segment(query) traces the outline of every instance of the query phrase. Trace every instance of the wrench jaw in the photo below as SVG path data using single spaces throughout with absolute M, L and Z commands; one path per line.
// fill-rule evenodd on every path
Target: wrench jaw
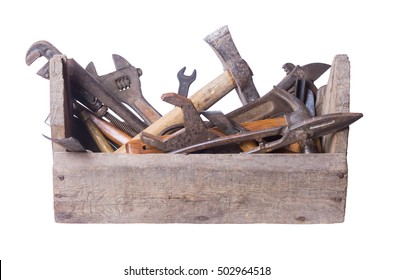
M 143 73 L 141 69 L 133 66 L 125 59 L 119 55 L 113 54 L 112 56 L 116 70 L 116 71 L 101 76 L 97 74 L 96 68 L 92 62 L 87 66 L 86 70 L 96 79 L 101 83 L 108 92 L 132 108 L 136 112 L 146 125 L 150 125 L 161 117 L 161 114 L 150 105 L 147 100 L 143 97 L 141 88 L 140 77 Z
M 49 42 L 42 40 L 34 43 L 28 50 L 25 57 L 25 61 L 28 66 L 29 66 L 33 63 L 39 58 L 43 56 L 50 60 L 54 55 L 61 54 L 61 52 Z M 37 76 L 38 75 L 46 79 L 49 79 L 49 61 L 37 72 Z
M 195 69 L 193 71 L 191 75 L 189 76 L 188 76 L 184 74 L 186 69 L 186 67 L 183 67 L 177 74 L 178 82 L 179 80 L 179 85 L 178 94 L 184 97 L 188 97 L 189 88 L 191 84 L 195 81 L 197 73 Z

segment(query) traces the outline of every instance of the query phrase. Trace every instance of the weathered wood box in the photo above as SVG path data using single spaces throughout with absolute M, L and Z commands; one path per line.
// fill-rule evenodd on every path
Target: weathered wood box
M 55 221 L 61 223 L 286 223 L 300 224 L 309 223 L 339 223 L 344 221 L 347 189 L 347 155 L 348 129 L 323 138 L 322 145 L 325 153 L 317 154 L 265 154 L 251 155 L 229 154 L 210 155 L 206 154 L 180 155 L 158 154 L 143 155 L 65 152 L 65 148 L 53 143 L 53 184 Z M 50 60 L 50 76 L 51 132 L 53 138 L 62 138 L 70 136 L 71 126 L 69 119 L 70 107 L 66 97 L 69 93 L 65 63 L 66 56 L 56 56 Z M 350 64 L 347 55 L 337 55 L 333 61 L 327 85 L 321 88 L 319 93 L 324 96 L 322 113 L 342 112 L 349 112 Z

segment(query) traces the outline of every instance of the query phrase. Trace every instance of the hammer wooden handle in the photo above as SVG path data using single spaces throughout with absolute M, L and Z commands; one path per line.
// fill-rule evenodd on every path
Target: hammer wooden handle
M 189 98 L 193 103 L 197 111 L 207 110 L 209 108 L 213 105 L 232 90 L 233 90 L 235 86 L 235 82 L 228 70 L 223 72 L 223 73 L 202 88 L 190 97 Z M 156 121 L 144 130 L 144 131 L 154 135 L 158 135 L 162 130 L 170 126 L 183 123 L 183 114 L 181 108 L 176 107 Z M 116 153 L 126 153 L 125 147 L 124 145 L 114 152 Z M 140 139 L 140 134 L 139 134 L 133 138 L 136 139 Z

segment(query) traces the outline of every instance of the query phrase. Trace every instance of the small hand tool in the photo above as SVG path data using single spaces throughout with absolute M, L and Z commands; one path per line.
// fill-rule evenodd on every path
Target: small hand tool
M 96 79 L 102 84 L 107 91 L 120 100 L 128 105 L 137 112 L 137 113 L 144 121 L 148 126 L 160 118 L 161 114 L 155 109 L 150 104 L 144 97 L 142 93 L 140 79 L 139 77 L 142 75 L 142 70 L 133 66 L 124 58 L 119 55 L 113 54 L 112 56 L 116 70 L 116 71 L 109 73 L 105 75 L 99 76 L 92 61 L 87 65 L 86 70 Z
M 105 118 L 109 120 L 112 124 L 129 135 L 134 136 L 139 133 L 131 127 L 125 122 L 120 120 L 109 112 L 109 108 L 102 103 L 102 102 L 82 88 L 81 88 L 74 84 L 71 85 L 74 99 L 80 102 L 90 110 L 97 116 L 100 118 Z
M 183 67 L 177 74 L 178 82 L 179 80 L 179 85 L 178 94 L 184 97 L 188 97 L 189 88 L 191 84 L 195 81 L 197 73 L 195 69 L 193 71 L 191 75 L 189 76 L 184 74 L 186 69 L 186 67 Z
M 123 145 L 129 141 L 132 140 L 132 137 L 115 126 L 109 122 L 108 122 L 101 118 L 96 116 L 94 113 L 89 111 L 90 110 L 85 109 L 79 104 L 76 102 L 73 103 L 76 112 L 84 111 L 86 116 L 87 114 L 88 116 L 90 121 L 94 123 L 97 128 L 101 131 L 103 135 L 113 143 L 119 146 Z
M 220 137 L 212 140 L 200 143 L 170 152 L 172 154 L 185 153 L 187 154 L 210 148 L 228 144 L 255 139 L 260 139 L 260 146 L 256 149 L 246 153 L 265 153 L 270 152 L 294 143 L 319 137 L 339 131 L 345 128 L 363 116 L 361 113 L 335 113 L 307 119 L 307 120 L 288 126 L 282 126 L 256 131 L 243 133 L 227 136 Z M 277 140 L 269 141 L 268 139 L 273 136 L 283 136 Z

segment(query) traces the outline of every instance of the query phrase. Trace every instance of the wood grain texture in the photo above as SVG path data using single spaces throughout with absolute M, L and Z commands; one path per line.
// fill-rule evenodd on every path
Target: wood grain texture
M 69 116 L 69 107 L 67 103 L 67 98 L 64 96 L 68 96 L 65 75 L 66 71 L 64 62 L 66 57 L 62 55 L 55 55 L 50 61 L 50 113 L 51 133 L 51 137 L 57 139 L 62 139 L 66 137 L 66 129 L 70 130 L 70 124 L 67 120 L 67 116 Z M 52 143 L 52 148 L 53 152 L 62 151 L 66 149 L 55 143 Z
M 335 223 L 344 221 L 344 213 L 347 181 L 346 170 L 346 156 L 341 154 L 289 155 L 276 154 L 261 155 L 133 155 L 93 153 L 85 154 L 56 152 L 54 159 L 54 200 L 56 221 L 64 223 Z
M 340 112 L 349 112 L 350 108 L 350 62 L 347 55 L 336 55 L 332 63 L 329 79 L 324 92 L 324 97 L 322 103 L 321 114 L 335 113 Z M 328 135 L 322 138 L 322 142 L 323 152 L 330 153 L 347 153 L 349 128 L 336 133 Z

